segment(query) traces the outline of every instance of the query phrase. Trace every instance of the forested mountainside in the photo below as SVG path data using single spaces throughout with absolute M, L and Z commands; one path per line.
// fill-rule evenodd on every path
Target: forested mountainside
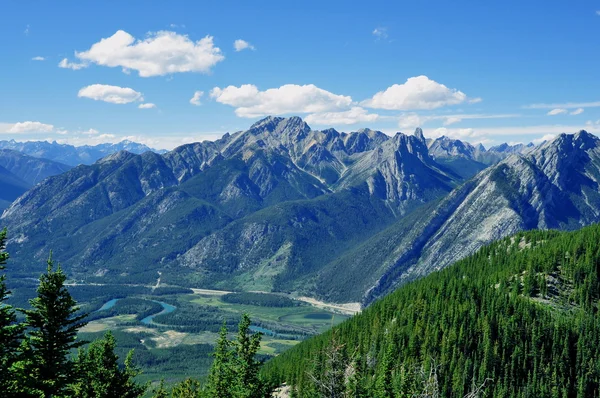
M 152 282 L 160 270 L 166 283 L 231 290 L 279 291 L 318 297 L 332 302 L 370 302 L 407 280 L 426 274 L 474 252 L 484 244 L 518 231 L 536 228 L 571 229 L 600 220 L 597 183 L 598 139 L 590 134 L 563 135 L 540 146 L 502 146 L 488 150 L 445 137 L 427 141 L 420 128 L 410 135 L 399 133 L 393 137 L 367 129 L 342 134 L 333 129 L 314 131 L 298 117 L 286 118 L 267 117 L 247 130 L 225 135 L 219 140 L 185 145 L 163 155 L 151 152 L 138 155 L 121 151 L 88 166 L 81 165 L 41 183 L 14 202 L 1 218 L 13 237 L 8 246 L 18 260 L 18 275 L 30 276 L 40 271 L 30 266 L 43 259 L 47 246 L 55 249 L 66 269 L 76 278 L 97 282 Z
M 143 144 L 125 140 L 115 144 L 109 143 L 105 144 L 77 146 L 66 144 L 60 144 L 56 142 L 38 141 L 32 141 L 20 142 L 13 140 L 2 140 L 0 143 L 0 149 L 6 149 L 15 151 L 37 158 L 49 160 L 71 166 L 76 166 L 80 164 L 91 164 L 102 158 L 110 155 L 121 150 L 125 150 L 132 153 L 141 154 L 148 151 L 163 153 L 168 151 L 153 149 Z
M 472 255 L 443 270 L 403 286 L 331 331 L 303 342 L 266 364 L 263 373 L 278 383 L 288 383 L 295 397 L 332 396 L 381 397 L 434 396 L 454 397 L 473 396 L 502 397 L 598 397 L 600 385 L 600 325 L 598 317 L 598 300 L 600 296 L 600 225 L 594 225 L 574 232 L 540 231 L 522 232 L 485 246 Z M 467 395 L 477 391 L 479 395 Z

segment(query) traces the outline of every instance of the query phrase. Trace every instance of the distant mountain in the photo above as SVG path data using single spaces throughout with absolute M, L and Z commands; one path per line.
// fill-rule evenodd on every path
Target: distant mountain
M 11 250 L 24 266 L 41 261 L 50 247 L 60 254 L 61 263 L 77 277 L 120 280 L 154 280 L 157 270 L 163 271 L 164 279 L 183 284 L 197 284 L 245 289 L 251 287 L 313 293 L 312 282 L 324 264 L 388 226 L 395 220 L 425 203 L 443 197 L 463 180 L 459 176 L 437 163 L 429 155 L 423 137 L 398 133 L 394 138 L 369 129 L 345 134 L 334 130 L 314 131 L 299 118 L 270 118 L 257 122 L 246 131 L 226 135 L 218 141 L 184 145 L 164 155 L 148 152 L 138 155 L 122 151 L 104 158 L 90 166 L 81 165 L 65 173 L 45 180 L 21 197 L 6 211 L 1 222 L 12 230 Z
M 6 208 L 10 206 L 13 201 L 26 192 L 30 185 L 25 182 L 5 168 L 0 165 L 0 213 Z
M 14 140 L 6 141 L 0 141 L 0 149 L 8 149 L 20 152 L 24 154 L 53 161 L 71 166 L 76 166 L 80 164 L 84 164 L 89 165 L 104 157 L 119 151 L 124 150 L 134 153 L 139 154 L 149 151 L 160 153 L 165 153 L 168 151 L 151 149 L 145 145 L 125 140 L 115 144 L 101 144 L 93 146 L 76 146 L 64 144 L 60 144 L 56 142 L 36 141 L 18 142 Z
M 73 168 L 67 165 L 45 159 L 33 157 L 13 150 L 4 149 L 0 149 L 0 165 L 31 186 L 32 186 L 51 176 L 60 174 Z
M 430 155 L 438 162 L 444 165 L 463 178 L 469 178 L 485 168 L 489 165 L 488 161 L 490 157 L 486 155 L 486 150 L 480 145 L 476 147 L 466 142 L 442 136 L 434 140 L 429 140 L 428 147 Z

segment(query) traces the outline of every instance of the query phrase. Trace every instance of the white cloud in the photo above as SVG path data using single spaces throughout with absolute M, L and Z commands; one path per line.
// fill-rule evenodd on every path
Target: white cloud
M 42 132 L 46 132 L 44 133 L 50 132 L 54 129 L 54 125 L 46 124 L 39 122 L 35 121 L 26 121 L 24 122 L 20 122 L 16 123 L 9 128 L 6 132 L 19 134 L 21 133 Z
M 584 108 L 577 108 L 577 109 L 571 112 L 570 111 L 570 115 L 578 115 L 583 113 L 584 112 Z
M 156 105 L 153 103 L 143 103 L 138 105 L 138 108 L 143 109 L 149 109 L 156 108 Z
M 468 103 L 473 104 L 479 103 L 483 101 L 482 98 L 478 97 L 474 98 L 470 99 L 469 98 Z
M 427 121 L 415 113 L 410 113 L 408 114 L 404 114 L 400 116 L 398 123 L 398 127 L 402 129 L 407 129 L 419 127 L 423 125 Z
M 554 139 L 556 136 L 556 134 L 548 134 L 536 139 L 534 139 L 530 142 L 532 142 L 535 144 L 539 144 L 546 141 L 550 141 Z
M 387 27 L 376 27 L 372 32 L 373 35 L 378 39 L 386 39 L 388 38 Z
M 41 56 L 36 56 L 31 59 L 34 61 L 44 61 L 45 59 L 45 57 Z
M 431 121 L 441 120 L 444 126 L 447 126 L 458 123 L 464 120 L 483 119 L 496 119 L 520 117 L 522 115 L 516 114 L 462 114 L 440 115 L 419 115 L 415 113 L 407 113 L 400 115 L 398 122 L 399 127 L 404 129 L 418 127 L 422 126 Z
M 429 110 L 445 106 L 456 105 L 467 101 L 467 96 L 462 92 L 455 89 L 451 89 L 422 75 L 410 78 L 403 84 L 395 84 L 383 91 L 378 92 L 370 99 L 363 101 L 361 104 L 366 107 L 393 110 L 411 110 L 422 109 Z
M 326 112 L 309 114 L 305 119 L 306 122 L 310 124 L 323 125 L 350 125 L 365 122 L 371 122 L 376 121 L 380 116 L 376 114 L 371 114 L 363 108 L 359 107 L 352 107 L 350 110 L 338 112 Z
M 91 128 L 85 131 L 79 132 L 82 134 L 87 135 L 94 136 L 99 134 L 99 131 L 95 129 Z
M 202 105 L 201 104 L 201 97 L 203 96 L 204 92 L 202 91 L 195 91 L 195 92 L 192 98 L 189 100 L 190 104 L 198 106 Z
M 595 102 L 586 102 L 578 103 L 574 102 L 562 103 L 556 104 L 558 103 L 541 103 L 526 105 L 521 108 L 526 109 L 550 109 L 561 108 L 566 109 L 583 108 L 596 107 L 600 107 L 600 100 Z
M 304 85 L 287 84 L 280 87 L 259 91 L 255 85 L 247 84 L 239 87 L 229 86 L 222 89 L 218 87 L 213 88 L 210 93 L 211 98 L 220 103 L 232 106 L 236 108 L 235 112 L 237 116 L 250 118 L 271 115 L 277 115 L 295 113 L 319 113 L 343 110 L 352 105 L 352 98 L 348 96 L 338 95 L 319 88 L 312 84 Z
M 96 100 L 117 104 L 125 104 L 137 101 L 143 101 L 143 95 L 140 93 L 130 88 L 99 84 L 92 84 L 94 85 L 87 86 L 79 90 L 78 97 L 84 97 Z
M 459 116 L 450 116 L 446 118 L 445 119 L 443 123 L 445 127 L 453 124 L 461 122 L 464 119 Z
M 61 68 L 76 70 L 79 70 L 87 67 L 89 65 L 86 63 L 75 63 L 69 62 L 67 58 L 65 58 L 59 62 L 58 66 Z
M 487 127 L 469 128 L 465 129 L 455 128 L 439 128 L 433 131 L 437 136 L 444 135 L 455 138 L 462 139 L 474 138 L 479 139 L 483 137 L 488 138 L 493 138 L 507 136 L 532 136 L 557 135 L 563 133 L 574 133 L 585 127 L 600 133 L 600 120 L 596 123 L 590 123 L 585 126 L 581 125 L 541 125 L 527 126 Z
M 121 29 L 110 37 L 102 39 L 93 45 L 86 51 L 74 53 L 82 63 L 78 64 L 69 63 L 66 59 L 60 62 L 66 67 L 76 65 L 80 68 L 92 63 L 109 67 L 121 67 L 123 71 L 136 70 L 141 77 L 159 76 L 176 73 L 190 72 L 209 73 L 216 64 L 224 59 L 220 49 L 214 45 L 213 36 L 207 36 L 194 42 L 188 36 L 169 31 L 162 31 L 151 33 L 143 40 L 137 40 L 130 34 Z
M 234 41 L 234 48 L 236 52 L 238 52 L 246 49 L 255 50 L 255 47 L 248 42 L 244 40 L 240 39 Z
M 564 114 L 568 112 L 566 109 L 560 108 L 555 108 L 557 109 L 553 109 L 548 112 L 547 115 L 553 116 L 556 115 Z
M 433 138 L 438 138 L 444 136 L 462 140 L 476 139 L 479 138 L 477 133 L 475 129 L 471 128 L 464 128 L 450 129 L 443 127 L 436 129 L 432 131 L 430 135 L 429 134 L 426 136 Z

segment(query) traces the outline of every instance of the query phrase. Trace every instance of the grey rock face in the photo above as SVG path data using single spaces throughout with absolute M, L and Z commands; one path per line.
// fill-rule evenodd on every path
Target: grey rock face
M 369 301 L 405 281 L 421 276 L 442 268 L 472 253 L 485 244 L 519 231 L 536 228 L 572 229 L 600 221 L 600 139 L 584 131 L 576 134 L 562 134 L 555 139 L 523 154 L 515 153 L 493 166 L 481 172 L 470 181 L 458 188 L 445 198 L 420 227 L 419 237 L 407 248 L 388 260 L 387 270 L 364 298 Z

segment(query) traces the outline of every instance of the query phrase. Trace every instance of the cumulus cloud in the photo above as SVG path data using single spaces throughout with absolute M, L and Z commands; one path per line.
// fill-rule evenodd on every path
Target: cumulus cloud
M 571 112 L 570 111 L 570 115 L 578 115 L 583 113 L 584 112 L 584 108 L 579 108 L 575 110 Z
M 87 86 L 79 90 L 78 97 L 83 97 L 116 104 L 125 104 L 137 101 L 143 101 L 143 95 L 140 93 L 130 88 L 99 84 L 92 84 L 94 85 Z
M 392 110 L 429 110 L 451 105 L 456 105 L 467 101 L 467 95 L 456 89 L 451 89 L 430 79 L 425 75 L 410 78 L 403 84 L 395 84 L 383 91 L 378 92 L 370 99 L 363 101 L 361 105 L 372 108 Z
M 35 121 L 27 121 L 21 122 L 16 123 L 6 131 L 9 133 L 14 133 L 18 134 L 20 133 L 43 132 L 51 132 L 54 128 L 54 126 L 50 124 L 46 124 L 39 122 Z
M 58 66 L 61 68 L 76 70 L 79 70 L 87 67 L 89 65 L 86 63 L 77 63 L 71 62 L 66 58 L 65 58 L 59 62 Z
M 338 112 L 326 112 L 309 114 L 305 119 L 306 122 L 310 124 L 321 125 L 350 125 L 365 122 L 371 122 L 376 121 L 379 117 L 379 115 L 370 113 L 362 107 L 352 107 L 350 110 Z
M 216 87 L 211 90 L 210 95 L 217 102 L 235 107 L 236 116 L 250 118 L 271 115 L 277 115 L 295 113 L 319 113 L 345 110 L 352 105 L 352 98 L 348 96 L 338 95 L 317 87 L 313 84 L 303 85 L 288 84 L 277 88 L 272 88 L 261 92 L 255 85 L 247 84 L 240 87 L 230 86 L 223 88 Z
M 387 39 L 388 37 L 387 28 L 385 27 L 376 27 L 372 32 L 373 35 L 378 39 Z
M 255 50 L 255 47 L 248 42 L 244 40 L 240 39 L 234 41 L 234 48 L 236 52 L 238 52 L 246 49 Z
M 34 61 L 44 61 L 45 59 L 45 57 L 41 56 L 36 56 L 31 59 Z
M 564 114 L 568 112 L 566 109 L 560 108 L 556 108 L 551 110 L 546 114 L 552 116 L 557 115 Z
M 201 104 L 201 97 L 203 96 L 204 92 L 202 91 L 195 91 L 193 97 L 189 100 L 190 104 L 198 106 L 202 105 Z
M 141 103 L 143 104 L 139 104 L 138 107 L 140 109 L 149 109 L 156 108 L 156 105 L 153 103 Z
M 115 34 L 92 45 L 87 51 L 78 52 L 74 53 L 81 63 L 71 63 L 65 58 L 58 66 L 74 69 L 80 69 L 92 63 L 103 66 L 112 67 L 121 67 L 126 74 L 129 70 L 135 70 L 142 77 L 160 76 L 170 74 L 188 72 L 209 73 L 216 64 L 224 59 L 220 49 L 214 45 L 213 36 L 207 36 L 197 41 L 191 40 L 188 36 L 169 31 L 162 31 L 151 33 L 144 39 L 137 40 L 130 34 L 120 29 Z

